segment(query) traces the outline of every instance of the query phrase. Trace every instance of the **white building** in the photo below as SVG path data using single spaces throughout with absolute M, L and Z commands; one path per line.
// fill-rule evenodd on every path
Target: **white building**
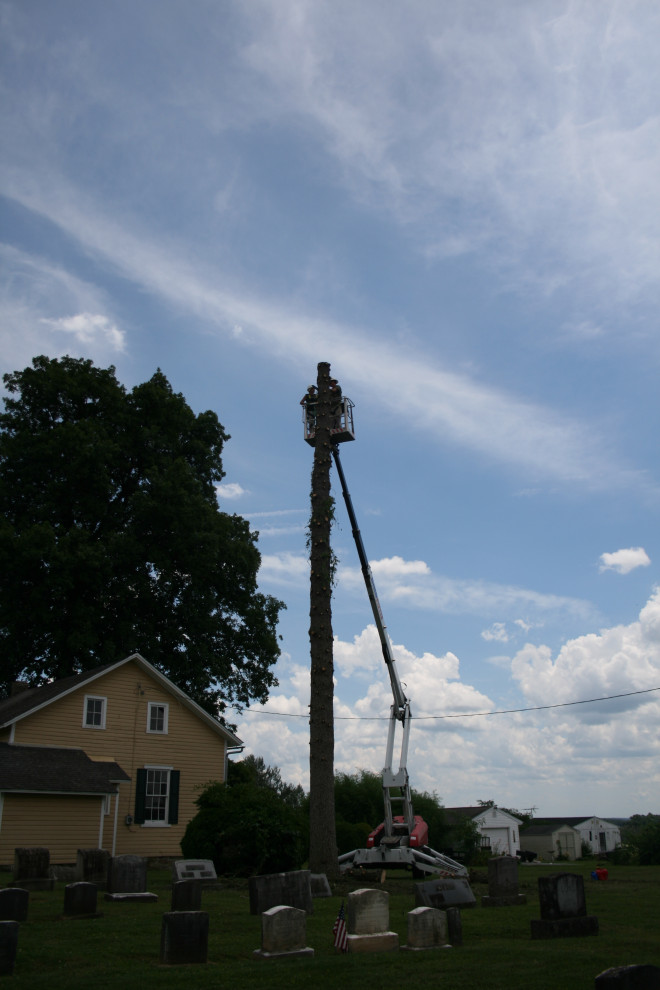
M 444 808 L 445 814 L 448 824 L 452 825 L 458 823 L 462 819 L 468 819 L 474 822 L 477 826 L 481 835 L 481 845 L 483 849 L 489 850 L 493 856 L 502 855 L 515 856 L 520 847 L 519 840 L 519 831 L 521 820 L 495 806 Z

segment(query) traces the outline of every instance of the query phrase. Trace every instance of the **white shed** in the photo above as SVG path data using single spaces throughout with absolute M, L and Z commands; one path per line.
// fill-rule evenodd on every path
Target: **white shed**
M 594 855 L 605 855 L 611 852 L 621 844 L 621 835 L 619 827 L 611 822 L 595 816 L 587 817 L 582 816 L 566 818 L 545 818 L 531 823 L 536 824 L 540 822 L 551 824 L 568 824 L 579 831 L 581 842 L 586 844 Z
M 489 850 L 494 855 L 506 855 L 515 856 L 519 848 L 519 831 L 521 820 L 507 812 L 494 806 L 445 808 L 445 814 L 450 824 L 458 821 L 462 818 L 467 818 L 473 821 L 479 829 L 482 838 L 481 842 L 482 848 Z

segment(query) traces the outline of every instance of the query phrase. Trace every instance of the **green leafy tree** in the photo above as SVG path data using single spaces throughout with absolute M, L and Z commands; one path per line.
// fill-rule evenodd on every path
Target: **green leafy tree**
M 282 603 L 257 591 L 257 574 L 260 562 L 257 539 L 244 518 L 219 511 L 214 485 L 223 478 L 221 454 L 228 437 L 213 411 L 194 414 L 181 394 L 175 393 L 161 371 L 129 392 L 116 379 L 115 368 L 97 369 L 89 359 L 35 357 L 30 368 L 3 376 L 7 393 L 0 428 L 0 691 L 19 678 L 34 686 L 139 652 L 210 712 L 221 715 L 227 705 L 265 699 L 275 680 L 271 669 L 279 655 L 276 625 Z
M 384 804 L 382 779 L 379 774 L 362 769 L 353 774 L 339 773 L 335 775 L 335 799 L 338 845 L 341 854 L 364 846 L 369 832 L 384 820 Z M 437 795 L 426 792 L 418 792 L 413 789 L 411 795 L 415 814 L 420 815 L 429 827 L 429 844 L 436 848 L 444 846 L 448 831 L 442 806 Z
M 198 812 L 188 825 L 181 842 L 184 857 L 212 859 L 219 875 L 230 876 L 243 876 L 299 869 L 305 860 L 308 839 L 306 813 L 302 801 L 302 791 L 283 784 L 278 768 L 266 767 L 261 758 L 247 757 L 244 761 L 229 765 L 228 783 L 211 782 L 200 794 L 196 801 Z
M 650 814 L 644 815 L 636 814 L 631 817 L 622 830 L 622 841 L 628 848 L 632 849 L 639 865 L 660 865 L 660 815 Z

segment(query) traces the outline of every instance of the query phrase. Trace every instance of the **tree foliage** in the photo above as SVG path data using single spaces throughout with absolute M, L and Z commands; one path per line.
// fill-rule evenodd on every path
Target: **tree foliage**
M 200 794 L 196 801 L 198 812 L 188 825 L 180 845 L 185 858 L 203 858 L 213 860 L 217 873 L 226 876 L 245 876 L 299 869 L 305 860 L 308 837 L 306 832 L 307 818 L 304 810 L 302 788 L 283 783 L 278 768 L 266 766 L 261 758 L 249 757 L 230 766 L 227 783 L 211 782 Z
M 660 815 L 650 813 L 646 815 L 637 814 L 632 816 L 622 830 L 622 840 L 625 845 L 633 850 L 635 857 L 640 865 L 660 865 Z
M 0 419 L 0 691 L 19 677 L 35 686 L 51 678 L 59 678 L 139 652 L 213 714 L 221 714 L 227 705 L 265 699 L 274 679 L 271 669 L 279 655 L 276 627 L 281 602 L 256 590 L 260 560 L 256 537 L 245 519 L 219 511 L 214 485 L 223 478 L 221 454 L 228 437 L 213 411 L 194 414 L 182 395 L 175 393 L 161 371 L 129 392 L 117 381 L 114 368 L 97 369 L 89 359 L 35 357 L 30 368 L 3 376 L 8 395 Z

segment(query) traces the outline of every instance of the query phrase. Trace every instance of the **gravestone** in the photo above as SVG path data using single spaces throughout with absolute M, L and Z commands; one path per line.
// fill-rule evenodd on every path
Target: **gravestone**
M 420 906 L 409 912 L 407 916 L 407 944 L 401 948 L 405 950 L 417 951 L 447 947 L 447 912 L 434 908 Z
M 198 880 L 181 880 L 173 883 L 172 888 L 171 911 L 197 911 L 201 910 L 202 891 L 202 882 Z
M 290 872 L 250 877 L 248 883 L 249 891 L 250 913 L 254 915 L 261 915 L 272 907 L 283 905 L 287 905 L 304 910 L 308 914 L 313 914 L 313 904 L 311 890 L 311 875 L 309 870 L 300 870 Z
M 463 942 L 462 927 L 462 918 L 460 909 L 457 907 L 450 907 L 446 912 L 449 943 L 453 946 L 461 946 Z
M 17 952 L 18 943 L 19 925 L 18 921 L 8 920 L 0 921 L 0 976 L 13 974 Z
M 107 891 L 104 896 L 106 901 L 143 901 L 152 902 L 158 899 L 156 894 L 150 893 L 146 891 L 147 875 L 147 862 L 146 858 L 133 855 L 125 855 L 116 857 L 111 857 L 108 862 L 107 883 Z
M 93 883 L 100 889 L 106 889 L 108 867 L 110 856 L 108 850 L 98 849 L 78 849 L 77 853 L 75 873 L 75 881 Z
M 456 907 L 467 908 L 476 906 L 476 899 L 466 878 L 438 878 L 415 885 L 415 905 L 438 908 L 444 910 L 450 907 Z
M 66 885 L 64 892 L 64 915 L 70 917 L 100 917 L 97 913 L 97 888 L 95 884 L 82 881 Z
M 202 911 L 178 911 L 163 914 L 161 933 L 160 962 L 165 965 L 198 964 L 207 963 L 208 956 L 209 914 Z
M 305 956 L 314 956 L 314 950 L 306 945 L 306 914 L 305 910 L 285 905 L 277 905 L 263 912 L 261 916 L 262 924 L 262 941 L 261 948 L 254 951 L 253 955 L 258 958 L 267 959 L 282 957 Z
M 173 882 L 188 880 L 198 880 L 206 887 L 215 886 L 217 882 L 217 876 L 214 864 L 212 860 L 201 860 L 178 860 L 173 863 L 172 874 L 173 872 Z
M 348 898 L 347 927 L 347 952 L 352 953 L 369 953 L 396 950 L 399 946 L 398 934 L 389 930 L 389 895 L 386 891 L 364 888 L 349 893 Z
M 538 878 L 538 884 L 541 919 L 531 920 L 531 938 L 538 939 L 565 937 L 577 937 L 598 934 L 598 919 L 594 916 L 587 916 L 583 876 L 571 873 L 564 873 Z
M 311 874 L 310 877 L 311 892 L 313 898 L 324 898 L 332 896 L 330 885 L 325 874 Z
M 526 904 L 527 899 L 525 895 L 518 892 L 518 861 L 516 857 L 506 856 L 490 858 L 488 865 L 488 875 L 489 893 L 481 898 L 482 906 L 487 907 L 510 906 Z
M 28 919 L 29 891 L 22 888 L 11 887 L 0 890 L 0 921 L 9 921 L 24 922 Z
M 595 990 L 660 990 L 660 966 L 650 965 L 630 965 L 611 968 L 595 977 Z
M 49 875 L 50 863 L 50 856 L 48 848 L 38 847 L 19 847 L 14 850 L 14 864 L 13 875 L 15 885 L 30 890 L 52 890 L 54 886 L 54 879 Z

